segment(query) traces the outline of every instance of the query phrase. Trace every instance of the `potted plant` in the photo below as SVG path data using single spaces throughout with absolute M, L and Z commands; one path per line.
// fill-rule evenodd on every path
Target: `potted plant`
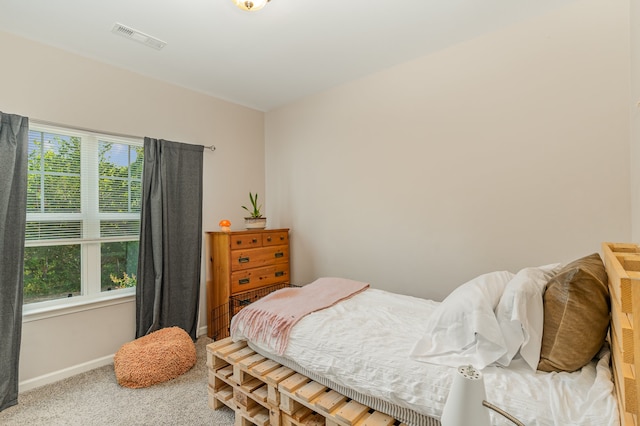
M 251 208 L 244 206 L 241 207 L 246 210 L 250 213 L 250 217 L 245 217 L 245 227 L 248 229 L 264 229 L 266 226 L 266 218 L 262 217 L 261 208 L 263 206 L 258 204 L 258 196 L 257 192 L 254 197 L 250 191 L 249 196 L 250 196 Z

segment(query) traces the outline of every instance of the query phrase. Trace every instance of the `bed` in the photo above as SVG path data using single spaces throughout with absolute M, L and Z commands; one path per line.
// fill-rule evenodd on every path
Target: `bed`
M 640 270 L 640 248 L 632 244 L 604 243 L 602 247 L 603 270 L 604 294 L 597 283 L 587 299 L 600 307 L 567 329 L 554 330 L 554 340 L 566 341 L 570 348 L 591 346 L 586 363 L 576 369 L 575 364 L 583 354 L 571 352 L 563 355 L 537 334 L 542 332 L 542 316 L 553 310 L 547 301 L 570 265 L 546 265 L 513 273 L 502 271 L 484 275 L 461 286 L 466 292 L 455 290 L 443 303 L 367 288 L 326 307 L 303 316 L 288 329 L 284 348 L 274 330 L 263 331 L 262 338 L 252 332 L 252 322 L 236 317 L 232 322 L 232 337 L 212 344 L 208 348 L 210 406 L 214 409 L 226 405 L 236 410 L 236 425 L 308 425 L 403 424 L 421 426 L 437 425 L 451 387 L 455 366 L 467 363 L 481 367 L 488 400 L 528 425 L 578 424 L 591 425 L 637 425 L 638 390 L 635 378 L 635 361 L 640 362 L 640 355 L 634 356 L 635 329 L 633 317 L 634 298 L 640 298 L 635 287 L 635 269 Z M 455 315 L 462 315 L 475 324 L 471 331 L 476 340 L 471 344 L 467 341 L 469 330 L 451 330 L 446 324 L 459 325 Z M 482 305 L 473 291 L 490 294 L 491 315 L 474 305 L 472 316 L 469 312 L 468 303 Z M 485 323 L 485 318 L 509 318 L 498 333 Z M 592 333 L 596 343 L 577 344 L 570 339 Z M 491 412 L 492 425 L 512 424 L 506 418 Z M 572 280 L 593 276 L 588 267 L 577 274 L 568 274 Z M 442 341 L 434 338 L 438 333 L 460 336 Z M 566 312 L 566 299 L 560 317 L 565 320 L 573 314 Z M 525 282 L 529 283 L 515 292 L 506 290 Z M 506 309 L 500 302 L 510 294 Z M 566 288 L 557 291 L 566 297 Z M 544 325 L 552 319 L 544 317 Z

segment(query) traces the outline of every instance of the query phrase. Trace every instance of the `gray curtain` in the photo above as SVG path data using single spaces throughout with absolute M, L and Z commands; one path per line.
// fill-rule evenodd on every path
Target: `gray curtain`
M 176 326 L 183 328 L 195 341 L 197 328 L 201 270 L 202 218 L 202 168 L 203 146 L 186 144 L 149 138 L 144 138 L 144 166 L 142 184 L 142 201 L 140 243 L 136 292 L 136 338 L 162 328 Z
M 27 188 L 28 118 L 0 112 L 0 282 L 0 411 L 17 404 L 18 396 L 18 385 L 19 359 L 22 325 L 23 281 L 23 273 Z

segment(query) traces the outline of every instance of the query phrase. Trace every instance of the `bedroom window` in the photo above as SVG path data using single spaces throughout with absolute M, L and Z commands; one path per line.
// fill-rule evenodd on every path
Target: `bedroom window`
M 136 281 L 140 219 L 143 154 L 142 141 L 60 128 L 31 125 L 29 130 L 27 213 L 24 271 L 24 304 L 42 307 L 97 300 L 108 296 L 133 294 Z

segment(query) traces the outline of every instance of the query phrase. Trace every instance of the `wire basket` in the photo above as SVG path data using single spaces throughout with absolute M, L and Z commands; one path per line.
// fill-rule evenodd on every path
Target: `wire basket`
M 229 303 L 223 304 L 211 309 L 210 324 L 210 329 L 213 333 L 209 336 L 217 341 L 224 338 L 229 336 L 229 324 L 230 320 L 229 315 Z
M 237 294 L 230 296 L 228 304 L 219 305 L 211 310 L 211 330 L 213 330 L 212 339 L 217 340 L 222 339 L 229 336 L 229 328 L 230 322 L 234 315 L 238 313 L 244 307 L 277 290 L 288 287 L 300 287 L 289 283 L 281 283 Z

